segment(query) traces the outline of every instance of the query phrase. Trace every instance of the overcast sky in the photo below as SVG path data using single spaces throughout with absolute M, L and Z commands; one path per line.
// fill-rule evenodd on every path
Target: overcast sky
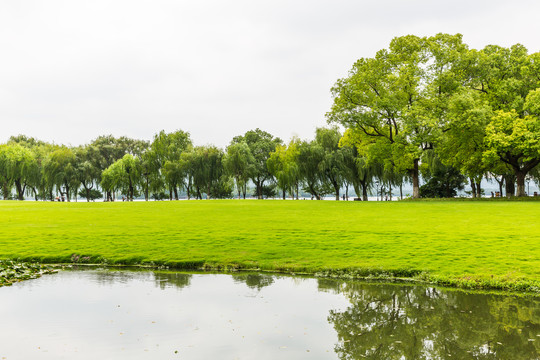
M 346 76 L 355 59 L 374 56 L 377 50 L 387 47 L 392 37 L 409 34 L 433 35 L 439 32 L 462 33 L 469 47 L 480 48 L 488 44 L 511 45 L 520 42 L 532 52 L 540 51 L 540 1 L 441 1 L 427 0 L 361 1 L 274 0 L 270 1 L 173 0 L 2 0 L 0 7 L 0 141 L 5 142 L 11 135 L 25 134 L 56 143 L 79 145 L 105 134 L 121 135 L 150 140 L 160 129 L 189 131 L 196 145 L 213 144 L 225 147 L 234 136 L 258 127 L 287 140 L 296 135 L 302 138 L 312 138 L 315 128 L 326 125 L 324 114 L 331 106 L 330 88 L 338 78 Z

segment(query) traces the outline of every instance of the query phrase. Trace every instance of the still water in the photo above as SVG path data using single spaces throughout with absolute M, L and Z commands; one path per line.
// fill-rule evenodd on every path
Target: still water
M 280 359 L 540 359 L 540 299 L 480 294 L 420 286 L 387 285 L 262 274 L 197 274 L 169 272 L 98 270 L 66 271 L 0 289 L 0 359 Z

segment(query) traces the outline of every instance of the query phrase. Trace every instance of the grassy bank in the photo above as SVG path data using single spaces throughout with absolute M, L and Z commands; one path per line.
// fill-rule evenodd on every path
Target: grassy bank
M 255 268 L 270 270 L 317 273 L 328 276 L 346 276 L 409 277 L 441 284 L 472 288 L 494 288 L 522 291 L 540 292 L 540 205 L 536 202 L 352 202 L 316 201 L 203 201 L 111 203 L 96 203 L 0 202 L 0 259 L 16 259 L 22 261 L 128 264 L 150 263 L 163 264 L 179 268 Z

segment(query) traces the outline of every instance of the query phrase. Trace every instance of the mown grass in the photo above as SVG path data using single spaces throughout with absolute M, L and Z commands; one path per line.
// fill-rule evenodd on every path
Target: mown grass
M 408 277 L 448 285 L 473 288 L 497 288 L 511 290 L 540 292 L 540 204 L 536 202 L 467 202 L 463 201 L 397 202 L 270 201 L 229 201 L 136 202 L 96 203 L 0 202 L 0 258 L 49 263 L 72 262 L 123 264 L 151 263 L 179 268 L 256 268 L 266 270 L 317 273 L 329 276 L 349 276 Z

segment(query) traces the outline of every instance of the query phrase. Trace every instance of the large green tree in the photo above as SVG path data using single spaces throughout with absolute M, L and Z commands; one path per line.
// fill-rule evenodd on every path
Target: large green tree
M 516 177 L 517 189 L 516 196 L 527 196 L 525 188 L 525 176 L 540 163 L 540 113 L 538 110 L 540 107 L 540 89 L 532 91 L 527 97 L 524 107 L 524 115 L 520 115 L 517 111 L 513 109 L 509 111 L 498 110 L 493 117 L 486 129 L 486 143 L 488 148 L 485 153 L 486 158 L 497 158 L 511 167 Z
M 389 163 L 398 173 L 405 170 L 410 173 L 413 184 L 413 197 L 419 197 L 419 164 L 423 150 L 431 149 L 444 126 L 449 96 L 459 88 L 454 67 L 455 59 L 468 50 L 461 40 L 461 35 L 439 34 L 430 38 L 422 38 L 411 35 L 393 38 L 388 49 L 379 50 L 374 58 L 361 58 L 353 66 L 348 77 L 338 80 L 332 91 L 335 100 L 331 110 L 327 115 L 329 121 L 339 123 L 374 139 L 373 147 L 385 147 Z
M 471 57 L 474 61 L 468 72 L 469 79 L 466 85 L 473 91 L 477 92 L 483 101 L 488 104 L 492 112 L 489 123 L 485 128 L 484 150 L 484 160 L 493 166 L 494 160 L 498 160 L 508 165 L 513 172 L 517 186 L 517 196 L 526 196 L 525 187 L 525 177 L 540 161 L 540 153 L 538 145 L 539 133 L 539 113 L 538 108 L 540 100 L 538 93 L 540 86 L 540 53 L 529 54 L 524 46 L 518 44 L 508 48 L 494 45 L 490 45 L 479 51 L 471 51 Z

